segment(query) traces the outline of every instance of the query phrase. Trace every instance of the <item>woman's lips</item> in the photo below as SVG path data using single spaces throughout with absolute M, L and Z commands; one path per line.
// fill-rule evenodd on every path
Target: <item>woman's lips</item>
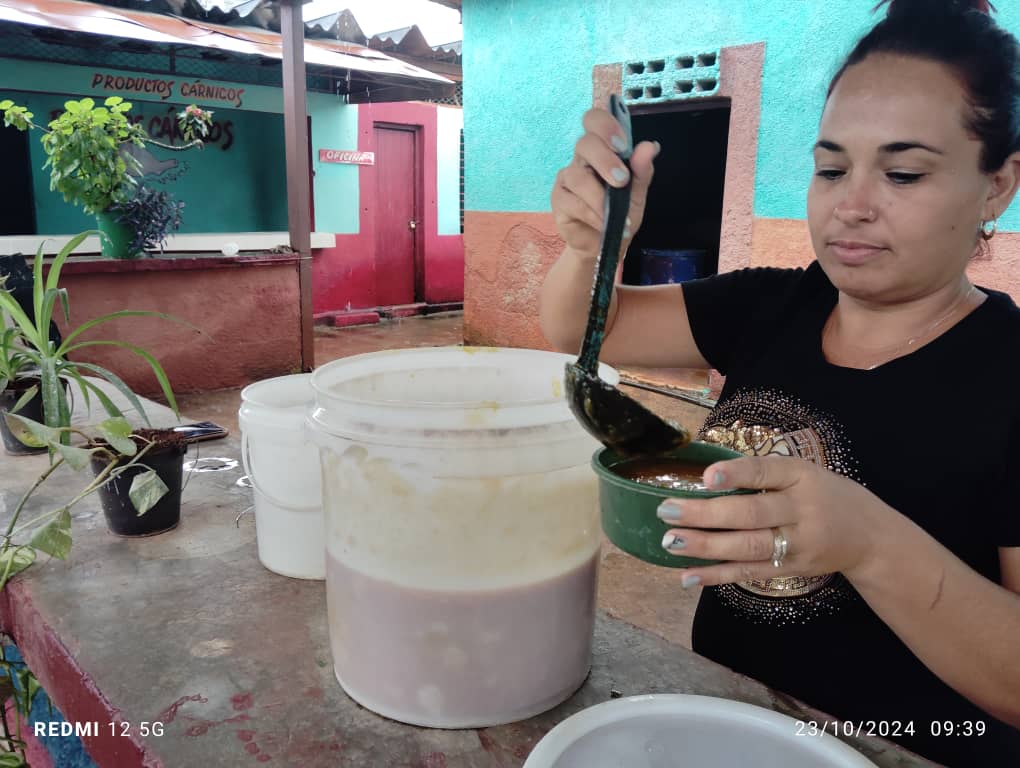
M 886 249 L 881 246 L 871 243 L 839 240 L 829 242 L 829 248 L 839 261 L 848 265 L 864 264 Z

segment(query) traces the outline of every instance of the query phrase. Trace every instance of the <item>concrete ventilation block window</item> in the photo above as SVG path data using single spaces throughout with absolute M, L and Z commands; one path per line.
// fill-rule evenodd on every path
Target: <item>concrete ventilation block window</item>
M 721 72 L 719 50 L 702 50 L 692 52 L 625 62 L 623 66 L 623 94 L 626 102 L 633 105 L 654 104 L 717 96 Z

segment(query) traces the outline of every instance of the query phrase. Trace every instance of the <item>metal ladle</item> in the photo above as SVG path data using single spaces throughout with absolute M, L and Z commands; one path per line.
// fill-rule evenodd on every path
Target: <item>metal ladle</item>
M 587 431 L 606 446 L 623 456 L 656 455 L 684 446 L 691 441 L 691 434 L 681 427 L 666 421 L 598 376 L 598 359 L 605 333 L 605 328 L 630 200 L 630 180 L 622 187 L 607 186 L 603 235 L 596 266 L 589 317 L 580 354 L 576 363 L 567 363 L 565 367 L 565 385 L 568 403 L 575 417 Z M 618 154 L 627 167 L 633 150 L 633 139 L 629 113 L 624 103 L 615 94 L 610 96 L 609 110 L 623 128 L 627 146 Z

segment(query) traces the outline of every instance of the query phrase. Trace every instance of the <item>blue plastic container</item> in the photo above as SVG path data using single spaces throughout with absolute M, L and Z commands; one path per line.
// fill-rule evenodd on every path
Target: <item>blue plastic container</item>
M 640 260 L 641 267 L 640 278 L 640 285 L 673 284 L 704 277 L 707 269 L 708 251 L 697 249 L 675 250 L 642 249 Z

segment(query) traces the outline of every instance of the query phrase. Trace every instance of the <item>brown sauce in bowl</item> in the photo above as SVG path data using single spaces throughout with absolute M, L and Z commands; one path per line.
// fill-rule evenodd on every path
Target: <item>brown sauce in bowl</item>
M 705 468 L 709 465 L 701 463 L 661 457 L 652 457 L 629 460 L 612 466 L 613 473 L 621 477 L 643 484 L 671 490 L 684 491 L 703 491 L 707 489 L 702 479 Z

